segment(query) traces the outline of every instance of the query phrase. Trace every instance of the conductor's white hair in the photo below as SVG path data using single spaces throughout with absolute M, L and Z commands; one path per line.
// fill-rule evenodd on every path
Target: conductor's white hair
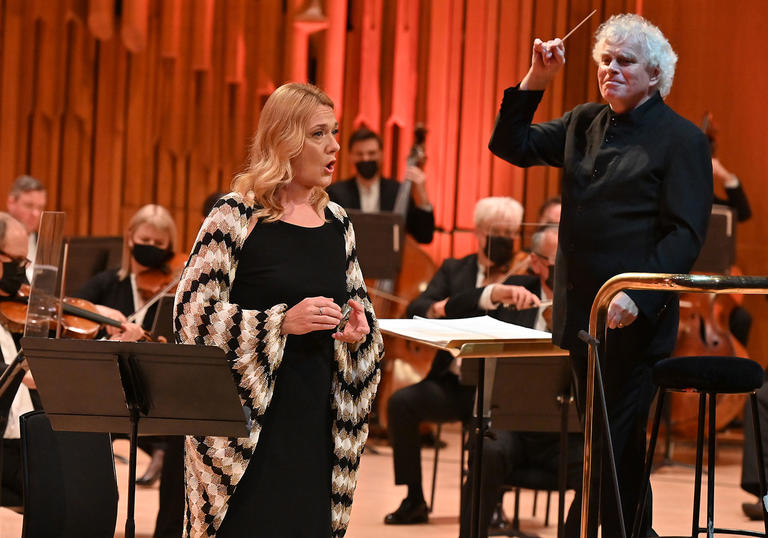
M 595 62 L 600 63 L 601 43 L 606 42 L 617 44 L 627 41 L 638 43 L 641 48 L 642 53 L 649 69 L 658 69 L 659 77 L 657 88 L 662 97 L 666 97 L 671 90 L 678 58 L 667 39 L 658 27 L 639 15 L 633 14 L 621 14 L 612 16 L 599 26 L 595 34 L 595 42 L 592 54 Z
M 475 227 L 479 229 L 488 228 L 503 222 L 506 227 L 518 230 L 522 222 L 524 209 L 518 201 L 510 197 L 488 197 L 479 200 L 475 205 L 474 218 Z

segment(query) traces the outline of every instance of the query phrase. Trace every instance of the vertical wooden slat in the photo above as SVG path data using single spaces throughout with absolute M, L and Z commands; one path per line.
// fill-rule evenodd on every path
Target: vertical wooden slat
M 89 0 L 88 13 L 88 27 L 93 36 L 101 40 L 107 40 L 112 38 L 114 31 L 114 22 L 115 0 Z
M 136 53 L 143 51 L 147 45 L 148 34 L 149 0 L 123 0 L 121 31 L 122 38 L 126 48 L 130 51 Z

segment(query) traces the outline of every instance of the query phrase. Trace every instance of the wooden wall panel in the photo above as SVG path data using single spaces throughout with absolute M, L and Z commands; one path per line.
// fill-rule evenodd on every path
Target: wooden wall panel
M 744 0 L 734 10 L 734 4 L 710 0 L 683 0 L 673 3 L 656 0 L 643 0 L 643 13 L 665 32 L 679 56 L 674 84 L 667 101 L 676 111 L 698 125 L 705 113 L 710 110 L 718 127 L 717 156 L 726 167 L 738 176 L 747 194 L 753 213 L 752 219 L 737 226 L 737 263 L 745 274 L 768 275 L 768 251 L 765 240 L 765 231 L 768 227 L 768 185 L 764 179 L 768 164 L 768 138 L 765 133 L 768 107 L 764 89 L 768 84 L 768 73 L 763 69 L 755 69 L 750 59 L 751 52 L 762 46 L 762 33 L 768 22 L 768 4 L 759 0 Z M 750 355 L 764 364 L 768 363 L 768 302 L 762 297 L 745 297 L 745 306 L 753 316 L 752 334 L 748 348 Z
M 475 249 L 471 233 L 450 231 L 471 228 L 474 200 L 491 194 L 514 196 L 524 204 L 528 220 L 534 220 L 540 202 L 559 191 L 560 171 L 545 168 L 519 169 L 490 156 L 486 145 L 504 88 L 517 83 L 529 67 L 532 38 L 562 35 L 595 7 L 599 13 L 567 41 L 567 66 L 545 95 L 536 119 L 552 119 L 582 101 L 598 99 L 590 37 L 600 22 L 615 12 L 640 10 L 661 26 L 681 55 L 676 84 L 668 102 L 682 114 L 697 122 L 705 110 L 712 110 L 721 128 L 720 153 L 724 163 L 742 178 L 756 215 L 739 229 L 739 261 L 747 273 L 765 272 L 768 258 L 761 236 L 768 203 L 760 173 L 768 167 L 762 121 L 768 114 L 762 94 L 767 74 L 750 66 L 744 51 L 757 50 L 762 29 L 768 21 L 768 6 L 760 0 L 745 0 L 737 11 L 717 0 L 478 0 L 123 0 L 61 0 L 57 2 L 6 0 L 0 4 L 0 196 L 19 173 L 32 173 L 48 184 L 50 207 L 68 212 L 68 234 L 118 234 L 137 207 L 152 201 L 168 206 L 179 224 L 183 248 L 189 248 L 200 221 L 200 205 L 209 192 L 228 189 L 232 175 L 242 169 L 264 99 L 283 81 L 312 77 L 336 99 L 343 148 L 351 131 L 364 122 L 385 137 L 385 171 L 401 170 L 416 121 L 427 124 L 427 186 L 441 230 L 428 250 L 436 260 Z M 340 152 L 338 179 L 351 174 L 344 151 Z M 751 298 L 762 325 L 768 303 Z M 318 18 L 296 22 L 309 8 Z M 712 39 L 728 27 L 732 40 Z

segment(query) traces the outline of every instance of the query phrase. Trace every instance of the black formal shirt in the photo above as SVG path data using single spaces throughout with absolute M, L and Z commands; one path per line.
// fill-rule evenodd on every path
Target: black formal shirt
M 584 346 L 576 337 L 579 330 L 587 329 L 590 307 L 599 288 L 610 277 L 627 271 L 687 273 L 694 263 L 703 241 L 713 200 L 712 170 L 707 139 L 700 129 L 671 110 L 657 93 L 635 109 L 623 114 L 615 114 L 608 105 L 593 103 L 580 105 L 556 120 L 537 124 L 530 124 L 544 92 L 520 90 L 514 87 L 506 90 L 489 146 L 494 154 L 517 166 L 549 165 L 563 168 L 562 181 L 563 206 L 559 231 L 559 247 L 555 272 L 555 293 L 553 315 L 553 340 L 567 349 Z M 646 354 L 656 355 L 670 352 L 676 340 L 678 307 L 676 296 L 667 293 L 628 291 L 647 323 L 634 323 L 630 331 L 648 330 L 642 339 Z

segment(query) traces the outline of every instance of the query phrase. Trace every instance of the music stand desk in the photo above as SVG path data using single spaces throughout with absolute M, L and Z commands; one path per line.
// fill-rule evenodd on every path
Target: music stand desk
M 483 438 L 486 432 L 486 422 L 484 418 L 490 416 L 491 406 L 491 392 L 485 388 L 487 374 L 490 366 L 495 370 L 495 364 L 486 364 L 486 359 L 501 358 L 546 357 L 568 357 L 568 352 L 554 345 L 551 340 L 551 336 L 511 338 L 490 338 L 479 334 L 474 339 L 464 334 L 454 339 L 448 338 L 439 342 L 426 338 L 420 338 L 413 333 L 405 334 L 399 330 L 394 330 L 387 327 L 389 320 L 379 320 L 382 333 L 418 342 L 439 349 L 447 351 L 457 358 L 478 360 L 478 369 L 476 408 L 476 416 L 477 424 L 472 428 L 477 452 L 477 461 L 471 496 L 472 501 L 471 538 L 477 538 L 480 534 L 479 523 L 479 512 L 483 443 Z M 398 325 L 408 320 L 397 320 Z M 410 320 L 417 323 L 421 320 Z
M 246 438 L 249 434 L 248 422 L 223 351 L 217 347 L 175 344 L 53 339 L 26 337 L 22 340 L 22 347 L 35 379 L 42 402 L 54 430 L 129 433 L 131 442 L 129 469 L 128 514 L 126 522 L 126 537 L 134 537 L 134 521 L 137 435 L 207 435 Z

